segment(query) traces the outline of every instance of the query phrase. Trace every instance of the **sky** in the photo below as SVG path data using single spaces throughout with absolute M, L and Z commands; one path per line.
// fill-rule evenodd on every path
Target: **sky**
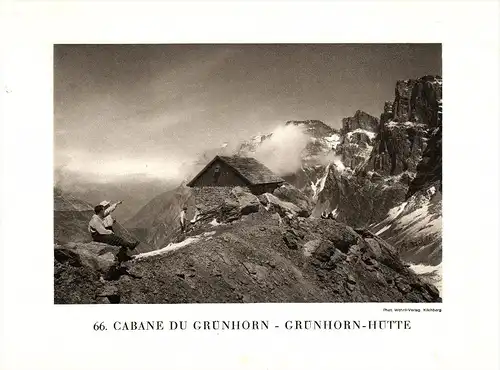
M 54 50 L 54 111 L 55 167 L 97 182 L 111 182 L 127 176 L 145 176 L 169 181 L 182 178 L 187 166 L 205 151 L 220 146 L 226 142 L 235 142 L 272 131 L 289 120 L 318 119 L 333 127 L 340 127 L 342 118 L 353 115 L 358 108 L 379 118 L 385 100 L 393 100 L 396 80 L 420 77 L 429 74 L 441 74 L 441 44 L 326 44 L 186 45 L 55 45 Z

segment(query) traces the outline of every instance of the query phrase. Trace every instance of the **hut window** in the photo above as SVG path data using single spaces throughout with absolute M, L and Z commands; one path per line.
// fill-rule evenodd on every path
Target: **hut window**
M 215 184 L 219 183 L 218 182 L 218 180 L 220 176 L 220 166 L 218 165 L 216 165 L 214 169 L 213 177 L 214 183 Z

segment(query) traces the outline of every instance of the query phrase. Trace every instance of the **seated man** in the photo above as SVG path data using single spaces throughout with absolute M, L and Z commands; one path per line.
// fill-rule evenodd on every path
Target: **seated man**
M 95 213 L 90 220 L 88 229 L 94 241 L 108 244 L 116 246 L 120 246 L 128 248 L 132 250 L 139 244 L 139 241 L 133 242 L 129 242 L 117 235 L 113 233 L 113 231 L 106 229 L 104 223 L 105 213 L 103 205 L 97 205 L 94 209 Z
M 110 202 L 105 200 L 100 203 L 104 208 L 104 217 L 105 215 L 104 221 L 103 219 L 105 228 L 114 232 L 113 227 L 114 220 L 111 214 L 122 201 L 119 201 L 111 205 L 111 203 Z

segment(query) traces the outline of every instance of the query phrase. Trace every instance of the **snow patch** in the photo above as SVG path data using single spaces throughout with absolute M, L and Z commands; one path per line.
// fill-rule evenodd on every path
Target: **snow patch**
M 161 249 L 149 252 L 139 254 L 135 256 L 135 259 L 141 259 L 154 256 L 165 254 L 171 251 L 176 250 L 189 245 L 196 242 L 201 238 L 198 237 L 189 237 L 187 238 L 181 242 L 177 243 L 171 243 L 165 247 Z
M 383 233 L 385 231 L 389 229 L 392 225 L 390 224 L 388 225 L 387 225 L 381 229 L 379 231 L 375 233 L 375 235 L 379 235 Z
M 355 130 L 348 133 L 347 136 L 348 139 L 351 140 L 352 135 L 356 133 L 361 133 L 365 134 L 372 140 L 374 139 L 376 135 L 374 132 L 358 128 L 358 129 Z
M 428 197 L 432 197 L 436 192 L 436 188 L 433 186 L 427 190 L 426 193 Z
M 438 234 L 442 231 L 442 216 L 429 213 L 429 201 L 427 200 L 413 211 L 403 216 L 397 221 L 396 220 L 395 230 L 399 230 L 404 229 L 403 235 L 426 236 Z
M 221 225 L 219 222 L 218 223 L 215 217 L 209 224 L 214 227 Z
M 340 136 L 339 135 L 334 133 L 330 136 L 324 138 L 326 141 L 331 142 L 338 141 L 340 140 Z
M 435 266 L 420 264 L 415 265 L 410 265 L 410 269 L 418 275 L 422 277 L 426 280 L 432 284 L 438 289 L 440 296 L 442 296 L 442 264 Z
M 325 137 L 324 138 L 325 141 L 334 149 L 338 148 L 337 147 L 340 143 L 340 136 L 337 134 L 332 134 L 331 136 Z
M 149 257 L 166 254 L 172 251 L 185 247 L 189 245 L 197 242 L 204 238 L 208 239 L 215 234 L 215 230 L 210 232 L 206 232 L 200 235 L 189 237 L 182 241 L 178 243 L 170 243 L 165 247 L 161 249 L 143 253 L 137 255 L 133 258 L 138 260 Z
M 340 159 L 335 159 L 334 162 L 333 162 L 337 169 L 341 172 L 345 171 L 346 169 L 345 165 L 344 165 Z
M 386 122 L 386 127 L 392 128 L 395 127 L 402 127 L 400 126 L 409 127 L 413 127 L 419 125 L 415 123 L 409 121 L 403 122 L 399 122 L 391 121 L 387 123 Z
M 316 181 L 316 183 L 312 182 L 311 183 L 311 188 L 313 191 L 313 200 L 317 200 L 319 194 L 324 188 L 329 171 L 330 165 L 331 164 L 328 164 L 325 169 L 323 176 Z
M 404 202 L 401 204 L 393 208 L 388 211 L 388 215 L 386 219 L 382 222 L 391 222 L 399 216 L 404 210 L 408 203 L 409 202 Z

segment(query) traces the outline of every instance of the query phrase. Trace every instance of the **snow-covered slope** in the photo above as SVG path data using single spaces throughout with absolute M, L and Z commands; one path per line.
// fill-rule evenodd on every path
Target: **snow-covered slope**
M 441 194 L 433 185 L 424 192 L 420 192 L 411 196 L 408 200 L 389 210 L 385 219 L 378 223 L 370 227 L 377 235 L 385 239 L 397 249 L 403 259 L 414 263 L 423 264 L 437 265 L 441 263 L 442 253 L 442 243 L 441 239 L 442 221 L 442 207 Z

